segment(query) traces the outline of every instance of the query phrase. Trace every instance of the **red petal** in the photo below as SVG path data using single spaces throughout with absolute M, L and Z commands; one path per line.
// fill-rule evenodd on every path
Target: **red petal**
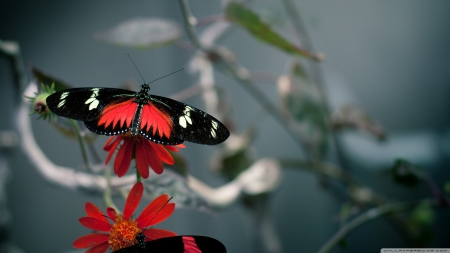
M 109 223 L 97 218 L 91 217 L 83 217 L 79 219 L 79 222 L 84 226 L 91 229 L 99 231 L 106 232 L 110 230 L 112 226 Z
M 138 227 L 142 228 L 155 225 L 163 221 L 169 217 L 173 212 L 175 207 L 175 203 L 168 203 L 170 198 L 167 194 L 163 194 L 154 200 L 145 208 L 141 214 L 136 220 Z
M 107 218 L 103 216 L 105 215 L 100 211 L 98 207 L 97 207 L 93 204 L 89 202 L 88 201 L 85 205 L 85 209 L 88 216 L 90 217 L 94 217 L 102 220 L 106 222 L 108 222 Z
M 109 138 L 108 139 L 104 145 L 103 150 L 105 151 L 109 151 L 111 147 L 111 146 L 114 141 L 118 136 L 112 136 Z
M 107 207 L 107 210 L 106 211 L 109 218 L 115 222 L 117 214 L 116 215 L 116 211 L 115 209 L 111 207 Z
M 124 175 L 125 175 L 129 168 L 131 162 L 133 146 L 135 144 L 130 140 L 126 140 L 120 148 L 118 153 L 116 156 L 114 164 L 114 172 L 120 177 Z
M 130 191 L 125 203 L 123 215 L 124 219 L 129 219 L 136 209 L 141 199 L 144 190 L 143 185 L 140 181 L 134 185 Z
M 160 174 L 163 172 L 163 167 L 162 163 L 153 147 L 149 141 L 143 141 L 144 147 L 147 153 L 147 159 L 148 163 L 152 168 L 155 173 Z
M 104 253 L 108 250 L 109 246 L 108 242 L 103 242 L 105 243 L 102 243 L 98 245 L 93 247 L 85 252 L 86 253 Z
M 161 145 L 159 144 L 152 144 L 154 143 L 150 144 L 153 146 L 156 151 L 156 152 L 158 156 L 162 161 L 163 162 L 169 165 L 173 165 L 174 164 L 174 160 L 170 153 Z
M 174 146 L 166 145 L 165 148 L 169 150 L 174 152 L 178 152 L 179 150 L 175 147 Z
M 137 168 L 140 174 L 143 178 L 148 178 L 149 174 L 149 169 L 148 167 L 149 165 L 147 161 L 147 154 L 145 150 L 145 147 L 143 143 L 147 141 L 145 140 L 142 141 L 137 143 L 136 142 L 135 159 Z
M 178 152 L 180 150 L 177 148 L 185 148 L 187 147 L 183 144 L 178 144 L 174 146 L 168 145 L 165 146 L 166 148 L 174 152 Z
M 94 234 L 89 234 L 81 237 L 74 241 L 73 246 L 73 247 L 78 248 L 86 248 L 93 247 L 100 244 L 108 241 L 109 235 L 107 234 L 101 234 L 98 233 Z
M 109 148 L 109 150 L 107 150 L 104 148 L 105 151 L 109 151 L 109 153 L 105 161 L 105 164 L 108 164 L 117 147 L 120 143 L 122 141 L 123 137 L 119 136 L 117 138 L 112 144 Z
M 146 241 L 154 240 L 167 237 L 177 236 L 177 234 L 171 231 L 162 229 L 150 228 L 152 229 L 147 229 L 143 231 L 146 237 Z

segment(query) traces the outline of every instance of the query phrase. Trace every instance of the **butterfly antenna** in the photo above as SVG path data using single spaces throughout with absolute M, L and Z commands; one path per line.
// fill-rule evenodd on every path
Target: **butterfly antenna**
M 135 67 L 142 79 L 143 79 L 145 85 L 145 80 L 137 67 L 135 63 L 131 57 L 129 53 L 127 53 L 128 56 L 131 61 Z
M 159 213 L 170 201 L 170 199 L 171 201 L 173 197 L 170 197 L 169 199 L 158 211 L 147 224 L 145 227 L 142 228 L 144 228 L 148 227 L 148 223 L 149 225 Z
M 148 83 L 147 85 L 161 79 L 176 73 L 181 71 L 185 69 L 183 68 L 182 68 L 178 70 L 166 75 L 156 79 Z

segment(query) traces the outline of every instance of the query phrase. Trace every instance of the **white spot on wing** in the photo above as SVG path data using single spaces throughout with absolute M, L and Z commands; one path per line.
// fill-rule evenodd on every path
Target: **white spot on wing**
M 92 97 L 97 97 L 98 96 L 99 88 L 94 88 L 92 89 L 93 93 L 91 96 Z
M 211 129 L 211 136 L 214 138 L 216 138 L 216 133 L 214 129 Z
M 188 127 L 187 126 L 186 120 L 183 116 L 179 118 L 179 124 L 184 128 Z
M 85 103 L 86 104 L 92 103 L 93 102 L 97 100 L 98 99 L 92 97 L 88 99 Z
M 218 127 L 218 123 L 214 121 L 211 121 L 212 125 L 212 126 L 216 131 Z
M 91 110 L 97 108 L 98 104 L 99 106 L 99 101 L 95 99 L 89 106 L 89 110 Z
M 99 100 L 96 99 L 96 98 L 98 95 L 100 89 L 98 88 L 94 88 L 90 90 L 94 91 L 88 100 L 86 100 L 85 104 L 90 104 L 89 106 L 89 110 L 96 109 L 99 104 Z
M 62 107 L 65 103 L 65 100 L 64 100 L 60 101 L 61 102 L 57 105 L 57 109 L 58 108 Z
M 69 94 L 69 92 L 63 92 L 61 95 L 60 100 L 64 100 Z
M 190 117 L 190 111 L 194 110 L 193 109 L 192 107 L 188 106 L 187 105 L 183 111 L 183 113 L 184 115 L 179 118 L 179 124 L 184 128 L 186 128 L 188 122 L 191 126 L 192 124 L 192 119 Z
M 190 117 L 191 116 L 185 116 L 186 121 L 190 124 L 192 125 L 192 121 Z

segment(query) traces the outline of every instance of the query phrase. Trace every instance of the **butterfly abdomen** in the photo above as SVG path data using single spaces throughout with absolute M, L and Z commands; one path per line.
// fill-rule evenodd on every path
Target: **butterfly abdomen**
M 139 102 L 135 113 L 134 116 L 131 126 L 130 131 L 131 131 L 131 135 L 134 136 L 140 133 L 140 127 L 141 123 L 142 111 L 144 105 L 140 103 Z

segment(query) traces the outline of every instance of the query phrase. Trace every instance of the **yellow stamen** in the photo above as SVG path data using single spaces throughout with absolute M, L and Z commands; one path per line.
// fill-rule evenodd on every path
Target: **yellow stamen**
M 109 232 L 110 236 L 109 237 L 108 243 L 112 251 L 113 252 L 137 244 L 136 235 L 143 231 L 137 226 L 137 222 L 133 220 L 127 220 L 122 217 L 124 216 L 119 214 L 116 218 L 115 223 L 112 227 Z

